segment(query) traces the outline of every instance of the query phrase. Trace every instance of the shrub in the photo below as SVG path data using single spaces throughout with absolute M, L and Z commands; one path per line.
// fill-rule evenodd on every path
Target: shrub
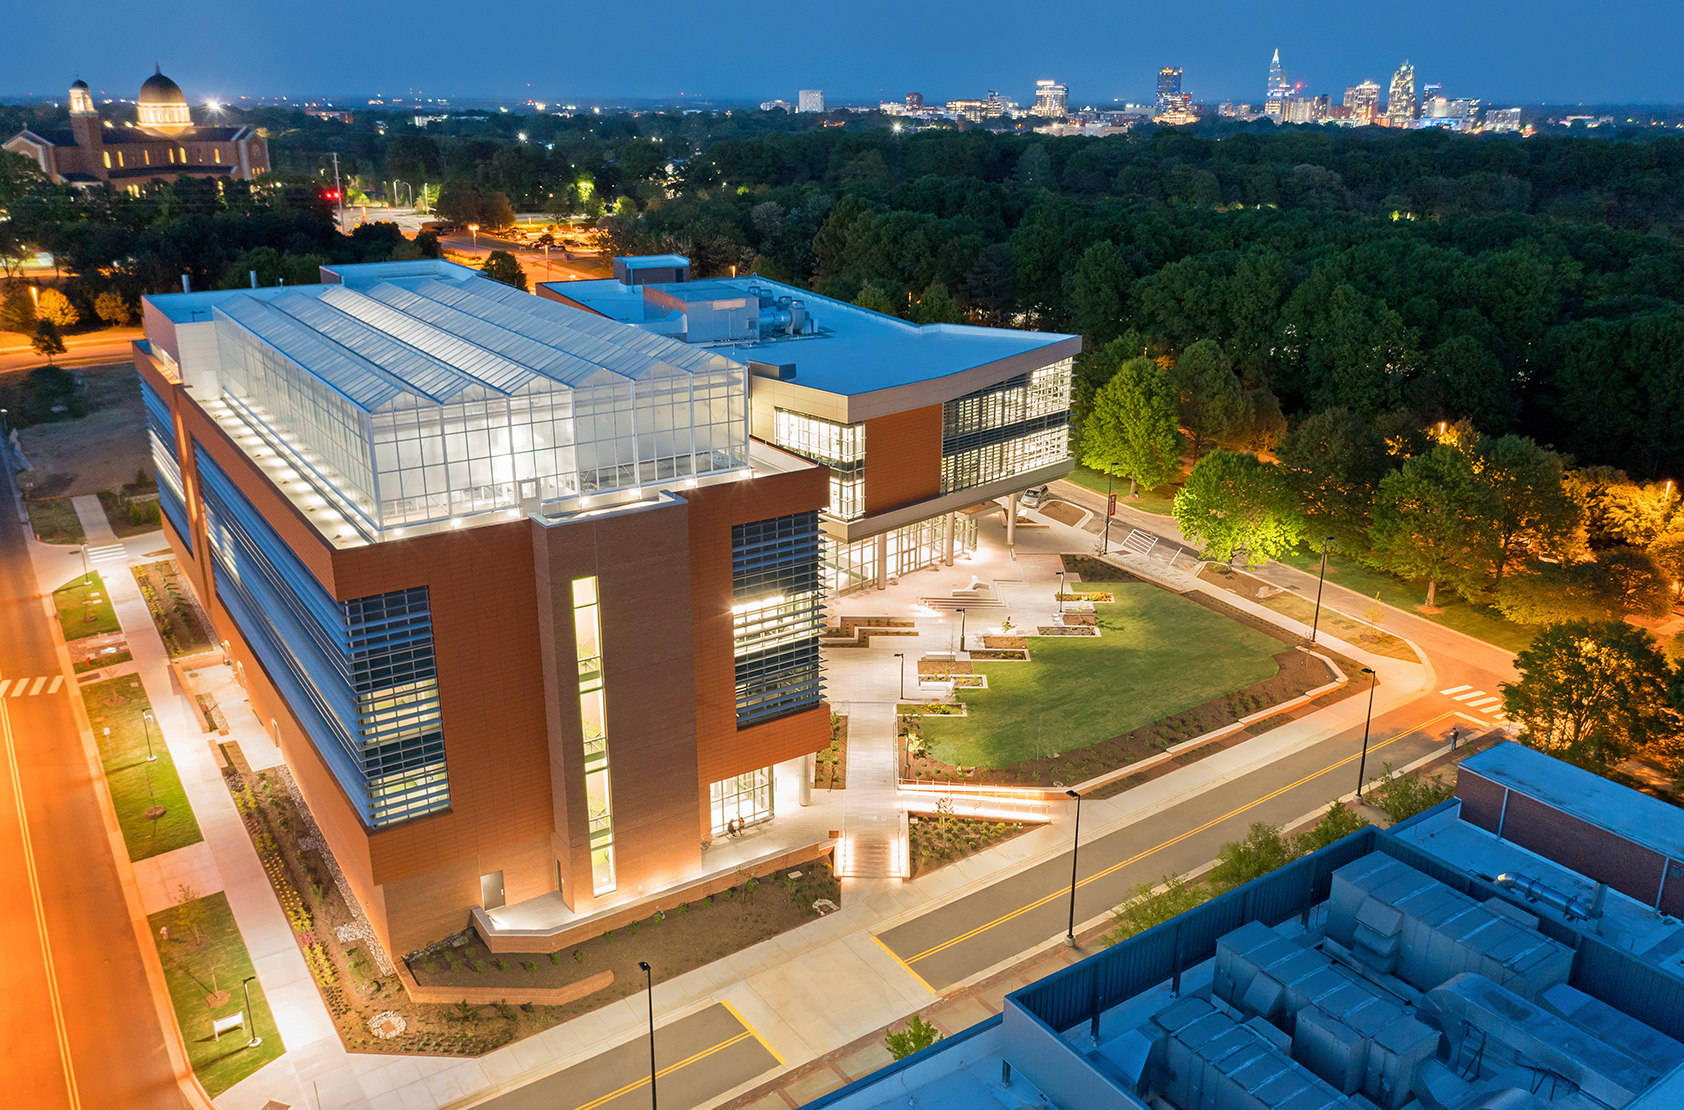
M 941 1039 L 941 1035 L 934 1025 L 915 1014 L 900 1031 L 892 1030 L 885 1034 L 885 1044 L 893 1059 L 898 1061 L 934 1044 Z
M 501 972 L 506 972 L 509 966 L 508 961 L 504 958 L 500 957 L 495 960 L 495 967 Z
M 1113 928 L 1104 935 L 1106 945 L 1113 945 L 1166 921 L 1206 901 L 1213 893 L 1208 886 L 1190 884 L 1179 876 L 1164 876 L 1161 881 L 1162 891 L 1149 881 L 1137 887 L 1133 896 L 1112 911 Z
M 1294 840 L 1293 844 L 1296 855 L 1304 855 L 1324 847 L 1366 826 L 1368 822 L 1356 811 L 1341 801 L 1335 803 L 1312 828 Z
M 1365 793 L 1365 801 L 1384 812 L 1393 823 L 1401 822 L 1446 800 L 1455 792 L 1452 785 L 1417 775 L 1407 775 L 1395 770 L 1387 763 L 1381 776 L 1373 780 Z
M 474 959 L 471 965 L 473 970 L 477 973 L 484 973 L 487 966 L 484 960 Z
M 1222 888 L 1232 888 L 1259 877 L 1291 861 L 1295 854 L 1293 846 L 1276 827 L 1260 822 L 1252 824 L 1246 837 L 1242 840 L 1225 844 L 1219 854 L 1219 862 L 1211 872 L 1211 881 Z
M 573 957 L 576 963 L 582 964 L 586 958 L 586 952 L 582 949 L 576 949 L 573 954 Z
M 525 960 L 520 964 L 528 974 L 534 974 L 537 970 L 537 965 L 535 961 Z
M 561 958 L 561 953 L 557 951 L 549 953 L 548 957 L 549 961 L 552 965 L 559 965 Z

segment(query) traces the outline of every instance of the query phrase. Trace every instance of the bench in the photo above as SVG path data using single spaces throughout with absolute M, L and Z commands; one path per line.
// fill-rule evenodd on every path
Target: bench
M 221 1035 L 245 1028 L 245 1015 L 243 1010 L 227 1016 L 213 1019 L 213 1040 L 219 1041 Z

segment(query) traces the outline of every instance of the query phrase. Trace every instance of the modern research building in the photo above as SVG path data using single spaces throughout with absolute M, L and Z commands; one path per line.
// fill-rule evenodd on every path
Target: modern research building
M 823 516 L 826 586 L 835 593 L 886 583 L 924 567 L 946 563 L 976 545 L 977 517 L 1006 503 L 1009 543 L 1018 494 L 1071 471 L 1068 419 L 1072 365 L 1081 343 L 1079 336 L 946 324 L 920 326 L 755 276 L 693 280 L 686 257 L 663 255 L 616 259 L 611 279 L 541 284 L 538 294 L 743 363 L 750 371 L 750 423 L 753 436 L 829 468 L 830 494 Z
M 773 766 L 803 759 L 829 741 L 817 639 L 822 617 L 818 517 L 827 497 L 824 469 L 749 439 L 747 368 L 740 361 L 520 292 L 448 263 L 419 262 L 324 269 L 322 285 L 148 296 L 136 351 L 168 538 L 359 900 L 388 947 L 402 954 L 464 928 L 471 911 L 559 893 L 577 915 L 635 900 L 700 873 L 702 846 L 733 820 L 771 819 Z

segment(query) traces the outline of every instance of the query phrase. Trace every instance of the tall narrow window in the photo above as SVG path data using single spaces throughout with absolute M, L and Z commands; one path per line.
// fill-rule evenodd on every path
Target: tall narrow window
M 571 585 L 578 668 L 580 720 L 583 739 L 584 773 L 594 894 L 601 895 L 613 890 L 616 884 L 613 839 L 612 805 L 602 666 L 599 603 L 596 576 L 574 579 Z

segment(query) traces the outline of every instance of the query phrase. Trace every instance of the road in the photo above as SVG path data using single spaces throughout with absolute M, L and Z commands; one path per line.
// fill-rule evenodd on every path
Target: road
M 60 366 L 75 367 L 130 360 L 131 342 L 142 337 L 142 329 L 138 327 L 104 329 L 65 337 L 67 352 L 53 360 Z M 43 357 L 33 352 L 28 341 L 11 332 L 0 334 L 0 371 L 34 368 L 45 364 Z
M 71 707 L 75 684 L 64 679 L 11 498 L 9 467 L 0 490 L 0 616 L 0 679 L 10 679 L 0 700 L 0 778 L 0 926 L 0 985 L 7 1002 L 0 1014 L 0 1065 L 6 1080 L 5 1104 L 39 1109 L 184 1108 L 117 875 L 90 767 Z
M 699 1106 L 782 1063 L 747 1023 L 725 1004 L 715 1004 L 670 1024 L 658 1026 L 655 1033 L 656 1089 L 659 1105 L 677 1110 Z M 648 1040 L 641 1037 L 479 1105 L 482 1110 L 642 1110 L 650 1105 Z
M 514 255 L 523 267 L 530 284 L 553 281 L 588 280 L 611 277 L 611 262 L 601 255 L 582 255 L 575 253 L 569 259 L 562 247 L 552 247 L 547 264 L 544 252 L 481 232 L 476 239 L 469 233 L 454 233 L 441 237 L 440 243 L 454 255 L 462 256 L 470 264 L 477 266 L 494 250 L 502 250 Z

